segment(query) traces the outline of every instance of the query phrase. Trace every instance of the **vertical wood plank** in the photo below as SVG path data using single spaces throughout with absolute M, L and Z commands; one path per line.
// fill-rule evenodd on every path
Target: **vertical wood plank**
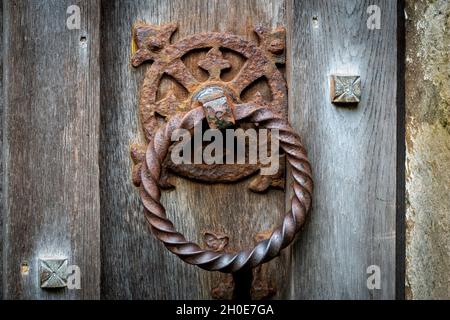
M 396 26 L 396 2 L 384 0 L 359 1 L 355 0 L 314 0 L 290 2 L 291 39 L 290 64 L 287 71 L 290 76 L 290 119 L 293 126 L 302 136 L 312 162 L 315 185 L 313 208 L 309 221 L 293 250 L 291 289 L 291 299 L 391 299 L 395 297 L 396 139 L 396 63 L 397 59 Z M 358 73 L 362 79 L 362 100 L 356 108 L 342 108 L 331 105 L 329 95 L 329 76 L 334 73 Z M 367 277 L 366 268 L 372 265 L 380 266 L 381 273 L 381 290 L 369 290 L 366 285 Z M 368 18 L 367 8 L 374 4 L 381 8 L 381 30 L 368 30 L 366 22 Z
M 5 68 L 4 73 L 5 92 L 4 127 L 4 235 L 4 297 L 10 299 L 70 299 L 74 298 L 93 299 L 99 298 L 100 278 L 100 231 L 98 173 L 99 91 L 99 1 L 5 1 L 4 9 L 5 38 L 3 44 Z M 78 265 L 81 270 L 81 290 L 41 290 L 38 280 L 38 258 L 44 256 L 66 256 L 70 265 Z M 70 30 L 66 27 L 67 7 L 75 3 L 81 8 L 81 30 Z M 20 272 L 23 261 L 29 264 L 28 274 Z
M 171 254 L 152 237 L 146 224 L 137 192 L 131 182 L 131 161 L 129 155 L 129 146 L 140 135 L 137 115 L 139 88 L 142 82 L 145 66 L 133 70 L 129 65 L 132 24 L 138 20 L 156 24 L 178 22 L 179 28 L 174 40 L 199 32 L 212 31 L 230 31 L 254 40 L 253 25 L 258 23 L 270 26 L 286 23 L 284 1 L 273 0 L 255 1 L 145 1 L 102 1 L 102 73 L 101 88 L 102 94 L 101 163 L 102 253 L 102 298 L 137 298 L 188 299 L 211 298 L 210 291 L 220 278 L 218 274 L 207 272 L 186 264 Z M 203 244 L 201 235 L 204 230 L 224 231 L 230 235 L 230 240 L 237 248 L 252 245 L 254 234 L 267 229 L 279 222 L 279 218 L 284 212 L 284 194 L 280 191 L 271 191 L 265 195 L 252 194 L 247 188 L 248 181 L 230 185 L 206 185 L 179 178 L 175 180 L 176 190 L 163 193 L 163 200 L 169 216 L 175 224 L 188 238 Z M 280 297 L 285 287 L 280 280 L 286 272 L 285 263 L 276 262 L 272 262 L 272 272 L 279 281 L 276 285 Z
M 3 59 L 4 55 L 3 30 L 3 23 L 4 19 L 3 14 L 3 0 L 0 0 L 0 44 L 1 42 L 0 51 L 0 122 L 1 126 L 0 131 L 0 258 L 0 300 L 3 299 L 3 244 L 4 246 L 3 240 L 4 236 L 3 227 L 3 216 L 4 212 L 3 201 L 4 196 L 3 185 L 3 179 L 4 175 L 3 170 L 3 131 L 4 125 L 3 121 L 4 105 L 4 96 L 3 73 Z

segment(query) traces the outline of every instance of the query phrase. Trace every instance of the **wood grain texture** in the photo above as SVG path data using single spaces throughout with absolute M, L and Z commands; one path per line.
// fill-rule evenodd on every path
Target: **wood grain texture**
M 146 66 L 135 69 L 129 65 L 132 24 L 139 19 L 155 24 L 178 22 L 179 28 L 172 41 L 202 31 L 229 31 L 254 40 L 253 24 L 268 26 L 285 25 L 288 32 L 287 76 L 290 89 L 289 117 L 294 129 L 301 134 L 313 164 L 315 187 L 313 209 L 307 225 L 295 245 L 264 267 L 277 291 L 275 298 L 308 299 L 389 299 L 395 296 L 395 253 L 397 81 L 396 2 L 387 0 L 285 0 L 202 0 L 74 1 L 81 7 L 81 30 L 66 29 L 67 8 L 73 1 L 0 1 L 0 27 L 2 80 L 0 84 L 1 162 L 0 271 L 0 298 L 73 299 L 211 299 L 211 289 L 227 277 L 188 265 L 169 253 L 150 233 L 137 192 L 131 181 L 130 143 L 141 140 L 138 113 L 138 97 Z M 253 245 L 255 234 L 279 223 L 291 194 L 273 190 L 264 195 L 252 194 L 247 188 L 249 180 L 230 185 L 206 185 L 176 177 L 176 189 L 162 195 L 170 218 L 188 238 L 203 244 L 203 231 L 225 232 L 230 236 L 230 247 L 247 248 Z M 37 258 L 45 255 L 62 255 L 81 268 L 82 290 L 43 291 L 38 287 Z M 362 79 L 362 102 L 354 109 L 335 107 L 329 101 L 329 74 L 347 72 L 359 74 Z M 382 11 L 381 30 L 367 30 L 367 6 L 378 4 Z M 368 290 L 366 268 L 377 264 L 381 269 L 381 290 Z M 184 59 L 192 69 L 202 52 Z M 20 275 L 21 262 L 30 264 L 29 275 Z M 261 83 L 244 93 L 250 95 L 257 89 L 267 94 Z M 240 58 L 226 52 L 227 58 L 242 65 Z M 161 87 L 174 86 L 168 79 Z M 200 78 L 205 75 L 195 69 L 194 74 Z M 233 70 L 224 76 L 232 79 Z
M 3 73 L 3 56 L 4 51 L 3 36 L 3 2 L 4 1 L 0 0 L 0 44 L 1 42 L 0 51 L 0 122 L 1 126 L 0 131 L 0 300 L 4 299 L 3 298 L 3 240 L 4 236 L 3 229 L 3 216 L 4 212 L 3 205 L 3 199 L 4 195 L 3 186 L 3 179 L 4 175 L 3 168 L 3 131 L 4 125 L 3 121 L 4 105 L 4 96 Z
M 100 293 L 99 196 L 98 180 L 99 84 L 99 21 L 100 7 L 98 1 L 75 1 L 81 8 L 81 30 L 66 29 L 67 9 L 74 1 L 4 1 L 4 72 L 5 94 L 3 155 L 5 168 L 4 187 L 4 278 L 4 297 L 10 299 L 97 299 Z M 44 291 L 38 286 L 38 258 L 44 256 L 66 256 L 70 264 L 77 264 L 81 269 L 81 290 Z M 26 261 L 30 268 L 29 274 L 20 274 L 20 265 Z
M 291 46 L 289 72 L 290 76 L 290 119 L 293 126 L 302 136 L 312 162 L 315 181 L 314 201 L 309 223 L 294 246 L 291 269 L 291 299 L 391 299 L 395 297 L 395 227 L 396 205 L 396 71 L 396 1 L 320 0 L 320 1 L 291 1 L 292 8 L 289 12 Z M 333 73 L 356 73 L 362 77 L 362 100 L 356 108 L 342 108 L 331 105 L 329 95 L 329 76 Z M 377 4 L 381 9 L 381 30 L 369 30 L 366 25 L 368 5 Z M 381 270 L 381 290 L 368 290 L 366 268 L 371 265 L 378 265 Z
M 209 31 L 228 31 L 242 35 L 249 39 L 255 39 L 252 29 L 255 24 L 274 26 L 286 23 L 284 1 L 269 0 L 261 1 L 206 1 L 104 1 L 102 7 L 102 58 L 101 103 L 102 115 L 100 168 L 101 174 L 102 241 L 102 298 L 190 299 L 211 298 L 210 292 L 212 287 L 223 278 L 216 273 L 210 273 L 188 265 L 169 253 L 162 245 L 153 238 L 145 221 L 138 194 L 131 181 L 131 161 L 128 148 L 132 142 L 139 140 L 140 130 L 137 111 L 139 91 L 146 66 L 134 70 L 129 66 L 131 33 L 132 24 L 139 20 L 155 24 L 178 22 L 179 28 L 172 41 L 195 33 Z M 163 201 L 169 216 L 177 227 L 190 239 L 203 244 L 202 233 L 207 230 L 227 233 L 230 237 L 230 246 L 237 248 L 247 248 L 253 245 L 255 235 L 276 225 L 284 212 L 284 192 L 273 190 L 264 195 L 254 194 L 247 190 L 248 181 L 230 185 L 218 184 L 208 185 L 177 178 L 175 190 L 163 193 Z M 284 293 L 284 279 L 286 262 L 274 261 L 270 267 L 280 298 Z M 191 66 L 194 60 L 189 57 L 184 61 Z

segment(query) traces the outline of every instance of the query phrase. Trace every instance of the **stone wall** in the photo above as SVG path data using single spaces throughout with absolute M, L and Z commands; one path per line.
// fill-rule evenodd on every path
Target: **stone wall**
M 450 106 L 450 0 L 406 0 L 406 141 L 407 145 L 406 164 L 406 222 L 407 226 L 406 261 L 406 294 L 408 299 L 450 299 Z

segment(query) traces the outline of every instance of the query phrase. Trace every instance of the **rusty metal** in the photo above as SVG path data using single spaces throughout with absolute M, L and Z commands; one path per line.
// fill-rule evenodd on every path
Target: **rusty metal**
M 168 118 L 179 112 L 186 112 L 195 108 L 202 104 L 201 99 L 208 98 L 208 90 L 215 90 L 222 97 L 202 103 L 208 112 L 207 120 L 211 128 L 223 128 L 234 124 L 232 113 L 232 105 L 243 103 L 240 96 L 246 88 L 259 79 L 266 78 L 271 92 L 272 100 L 266 102 L 258 91 L 248 101 L 271 108 L 280 117 L 287 117 L 287 90 L 284 78 L 277 66 L 285 63 L 285 30 L 281 26 L 273 30 L 259 26 L 255 28 L 259 43 L 228 33 L 199 33 L 180 40 L 172 44 L 169 40 L 178 27 L 174 24 L 157 26 L 139 22 L 133 27 L 133 52 L 131 63 L 135 68 L 148 61 L 152 62 L 146 73 L 140 94 L 139 107 L 142 126 L 146 139 L 151 140 L 159 126 L 166 122 Z M 196 164 L 172 164 L 169 156 L 164 165 L 164 180 L 160 182 L 160 187 L 171 188 L 169 172 L 173 172 L 181 176 L 206 182 L 234 182 L 258 173 L 260 165 L 248 165 L 244 167 L 240 165 L 220 164 L 213 167 Z M 198 62 L 198 66 L 209 74 L 207 81 L 198 80 L 183 62 L 183 56 L 198 49 L 209 50 L 202 60 Z M 222 71 L 232 67 L 231 61 L 223 58 L 222 49 L 230 50 L 237 53 L 245 59 L 244 65 L 235 78 L 230 81 L 224 81 L 221 77 Z M 172 89 L 162 93 L 163 99 L 157 96 L 162 75 L 168 75 L 186 89 L 189 95 L 184 99 L 176 96 Z M 259 183 L 259 188 L 250 188 L 256 192 L 263 192 L 262 186 L 284 185 L 284 181 L 274 183 Z M 139 162 L 135 162 L 136 166 L 135 172 L 139 171 Z M 264 178 L 267 182 L 271 178 Z
M 285 62 L 285 33 L 283 27 L 272 31 L 258 26 L 255 30 L 259 37 L 259 44 L 228 33 L 203 33 L 190 36 L 170 45 L 170 36 L 175 30 L 174 25 L 152 26 L 139 23 L 134 28 L 134 54 L 131 61 L 135 67 L 148 60 L 154 61 L 147 71 L 142 87 L 139 106 L 143 131 L 148 142 L 146 147 L 135 145 L 131 146 L 131 155 L 135 164 L 133 171 L 133 182 L 139 187 L 141 200 L 145 208 L 146 218 L 156 238 L 163 242 L 168 250 L 177 255 L 184 261 L 207 270 L 244 275 L 250 270 L 276 257 L 280 251 L 291 243 L 303 224 L 310 207 L 313 184 L 311 176 L 311 168 L 304 148 L 299 137 L 288 123 L 286 114 L 287 98 L 286 82 L 276 65 Z M 290 210 L 286 213 L 281 224 L 266 238 L 258 242 L 253 249 L 227 253 L 228 236 L 210 233 L 205 234 L 206 249 L 195 243 L 189 241 L 179 232 L 168 218 L 160 200 L 162 188 L 171 186 L 167 174 L 168 168 L 182 175 L 209 182 L 234 181 L 246 177 L 259 170 L 260 166 L 222 165 L 175 165 L 168 160 L 171 149 L 171 137 L 174 130 L 181 129 L 192 130 L 206 119 L 211 127 L 222 129 L 231 125 L 244 127 L 250 125 L 256 126 L 260 129 L 279 130 L 278 139 L 285 158 L 291 167 L 293 194 Z M 199 67 L 207 71 L 209 75 L 208 81 L 202 82 L 195 78 L 184 64 L 182 58 L 190 51 L 205 48 L 209 49 L 204 59 L 199 62 Z M 245 56 L 246 62 L 235 78 L 227 82 L 220 80 L 221 71 L 230 67 L 230 63 L 223 58 L 221 47 Z M 166 97 L 157 101 L 157 92 L 161 78 L 166 73 L 181 84 L 189 93 L 188 97 L 180 102 L 174 93 L 166 93 Z M 243 102 L 240 97 L 244 89 L 261 77 L 266 77 L 273 97 L 271 101 L 265 101 L 259 93 L 249 101 Z M 255 191 L 262 192 L 270 186 L 284 187 L 284 169 L 269 178 L 256 177 L 250 185 Z M 164 121 L 159 121 L 158 115 L 163 117 Z
M 208 248 L 209 248 L 214 251 L 218 252 L 222 251 L 227 247 L 229 242 L 229 238 L 226 234 L 222 233 L 207 231 L 203 234 L 204 241 Z
M 253 300 L 263 300 L 272 298 L 277 292 L 274 283 L 273 279 L 273 275 L 269 271 L 269 266 L 266 264 L 260 265 L 253 270 L 253 276 L 251 288 L 250 293 Z M 272 230 L 266 230 L 256 234 L 254 239 L 256 243 L 269 239 L 272 233 Z
M 253 270 L 253 278 L 250 293 L 253 300 L 264 300 L 272 298 L 277 292 L 274 285 L 270 280 L 267 275 L 268 271 L 268 266 L 264 265 L 260 265 Z
M 39 279 L 41 288 L 52 289 L 63 288 L 67 286 L 68 270 L 68 263 L 67 259 L 63 258 L 43 258 L 39 260 Z
M 333 103 L 338 104 L 356 104 L 360 102 L 361 96 L 361 81 L 360 76 L 346 75 L 332 75 L 330 81 L 330 87 L 331 99 Z
M 276 174 L 272 175 L 258 175 L 253 178 L 249 185 L 249 189 L 254 192 L 260 193 L 264 192 L 270 188 L 281 189 L 285 189 L 285 155 L 280 155 L 279 168 Z
M 249 292 L 251 300 L 265 300 L 274 297 L 277 291 L 274 285 L 271 280 L 268 276 L 269 269 L 267 265 L 260 265 L 252 270 L 251 286 Z M 220 300 L 232 300 L 236 288 L 235 285 L 235 280 L 231 274 L 220 274 L 218 278 L 213 283 L 213 287 L 211 290 L 211 295 L 213 299 Z
M 231 300 L 233 297 L 233 293 L 235 286 L 233 276 L 230 274 L 222 273 L 218 275 L 218 278 L 213 281 L 213 285 L 211 291 L 211 296 L 213 299 L 220 300 Z
M 171 142 L 170 138 L 174 130 L 181 128 L 189 130 L 206 118 L 202 106 L 185 113 L 179 113 L 170 118 L 167 123 L 159 128 L 148 145 L 143 163 L 140 171 L 141 175 L 140 196 L 146 211 L 146 218 L 150 225 L 154 235 L 163 242 L 168 250 L 177 255 L 185 262 L 196 265 L 207 270 L 233 273 L 242 270 L 253 268 L 276 257 L 280 251 L 291 243 L 303 224 L 311 204 L 311 197 L 313 184 L 311 176 L 311 168 L 304 148 L 298 136 L 293 130 L 287 121 L 277 115 L 269 108 L 247 103 L 235 105 L 234 114 L 236 121 L 245 121 L 253 123 L 259 123 L 260 127 L 279 130 L 279 137 L 281 149 L 285 152 L 288 162 L 291 166 L 294 196 L 291 201 L 291 210 L 286 213 L 280 226 L 276 228 L 268 239 L 259 242 L 253 249 L 241 251 L 236 253 L 218 252 L 208 249 L 204 249 L 197 244 L 188 241 L 175 227 L 167 217 L 165 210 L 160 201 L 161 193 L 158 183 L 161 176 L 161 170 L 162 164 L 168 153 Z
M 247 274 L 251 281 L 251 285 L 248 293 L 250 296 L 251 300 L 264 300 L 272 298 L 276 293 L 277 291 L 274 284 L 273 275 L 270 271 L 270 266 L 267 264 L 263 264 L 258 266 L 252 270 L 252 274 Z M 222 274 L 217 278 L 215 279 L 213 287 L 211 291 L 211 295 L 213 299 L 222 300 L 231 300 L 235 294 L 236 287 L 235 286 L 235 279 L 232 275 L 226 274 Z M 256 243 L 269 239 L 273 231 L 271 230 L 266 230 L 256 234 L 254 238 Z M 220 234 L 213 238 L 220 238 L 224 235 Z M 215 242 L 212 243 L 214 246 Z
M 233 126 L 235 123 L 235 121 L 232 110 L 233 103 L 230 97 L 225 93 L 224 89 L 218 86 L 206 86 L 194 95 L 192 99 L 194 104 L 199 104 L 203 107 L 210 129 L 224 129 Z

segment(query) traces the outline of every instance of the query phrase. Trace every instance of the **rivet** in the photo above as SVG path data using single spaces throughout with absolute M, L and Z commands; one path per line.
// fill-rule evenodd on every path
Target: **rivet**
M 67 275 L 68 262 L 66 258 L 40 258 L 39 261 L 39 279 L 41 288 L 51 289 L 54 288 L 63 288 L 67 286 Z
M 330 81 L 330 85 L 331 101 L 336 104 L 356 104 L 360 102 L 361 96 L 361 80 L 360 76 L 352 75 L 332 75 Z

